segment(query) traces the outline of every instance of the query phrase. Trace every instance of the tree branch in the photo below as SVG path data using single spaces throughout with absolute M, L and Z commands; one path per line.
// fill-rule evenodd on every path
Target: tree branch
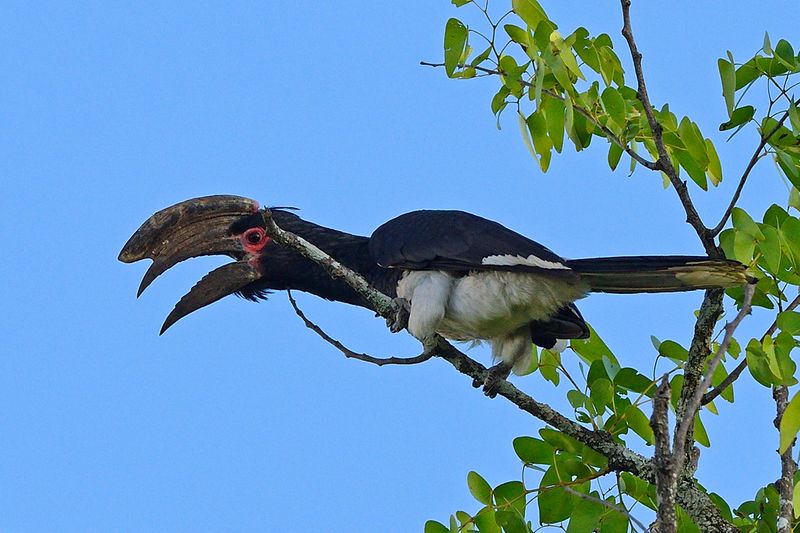
M 779 493 L 780 503 L 780 509 L 777 524 L 777 529 L 778 533 L 791 533 L 793 520 L 793 500 L 794 476 L 797 469 L 797 465 L 792 457 L 793 444 L 791 444 L 784 453 L 780 455 L 781 463 L 781 478 L 776 482 Z M 789 401 L 788 398 L 788 386 L 781 385 L 773 388 L 773 397 L 776 403 L 776 409 L 777 413 L 774 423 L 776 429 L 780 430 L 780 424 Z
M 589 447 L 607 458 L 609 469 L 616 471 L 627 471 L 650 483 L 655 483 L 655 476 L 652 462 L 618 442 L 607 432 L 591 430 L 569 419 L 548 405 L 538 401 L 518 389 L 506 380 L 498 380 L 497 393 L 521 409 Z M 262 214 L 267 234 L 278 244 L 295 250 L 324 268 L 332 277 L 342 279 L 374 306 L 378 314 L 386 318 L 393 318 L 397 308 L 392 299 L 372 288 L 362 276 L 343 265 L 318 248 L 301 237 L 279 228 L 272 218 L 269 209 L 263 209 Z M 682 480 L 679 484 L 677 501 L 703 531 L 714 532 L 732 532 L 736 529 L 721 516 L 718 510 L 706 493 L 690 480 Z M 440 336 L 436 335 L 431 340 L 431 345 L 425 347 L 428 353 L 446 360 L 458 371 L 474 380 L 485 381 L 488 374 L 487 369 L 458 350 Z
M 321 338 L 336 348 L 348 358 L 352 358 L 380 366 L 389 365 L 407 365 L 418 364 L 426 361 L 433 357 L 432 353 L 424 352 L 418 356 L 409 358 L 390 357 L 386 358 L 379 358 L 363 353 L 358 353 L 351 350 L 335 339 L 330 336 L 320 327 L 308 319 L 299 307 L 292 295 L 291 290 L 287 290 L 288 298 L 295 312 L 303 321 L 306 327 L 318 334 Z
M 772 136 L 777 132 L 789 116 L 789 111 L 787 110 L 772 130 L 765 136 L 762 135 L 758 146 L 746 167 L 740 179 L 734 194 L 727 208 L 718 224 L 714 228 L 709 230 L 710 237 L 716 237 L 722 230 L 726 224 L 739 198 L 750 173 L 762 155 L 761 152 L 769 141 Z
M 735 369 L 728 374 L 718 386 L 704 395 L 701 404 L 705 405 L 711 402 L 736 380 L 747 366 L 746 358 L 739 363 Z M 761 338 L 762 343 L 765 338 L 774 334 L 777 329 L 777 321 L 776 319 Z M 792 311 L 800 305 L 800 295 L 798 295 L 789 305 L 785 307 L 784 311 Z
M 712 289 L 706 291 L 703 301 L 700 307 L 694 330 L 694 334 L 684 368 L 684 378 L 676 410 L 677 419 L 682 419 L 689 406 L 692 396 L 699 386 L 708 357 L 711 352 L 711 340 L 717 322 L 723 310 L 723 300 L 724 292 L 720 289 Z M 685 450 L 693 450 L 693 439 L 694 418 L 692 418 L 686 434 Z
M 695 230 L 709 256 L 718 258 L 722 255 L 715 243 L 713 237 L 702 221 L 691 199 L 685 183 L 679 177 L 668 153 L 664 142 L 662 129 L 655 116 L 654 109 L 649 97 L 642 67 L 642 55 L 639 51 L 635 41 L 631 25 L 630 12 L 631 0 L 621 0 L 623 19 L 623 28 L 621 32 L 629 47 L 637 80 L 637 91 L 639 99 L 642 103 L 652 134 L 658 157 L 656 164 L 657 169 L 663 172 L 669 179 L 679 197 L 687 216 L 686 220 Z
M 653 398 L 653 410 L 650 420 L 650 425 L 654 433 L 655 445 L 654 461 L 655 467 L 657 506 L 657 526 L 656 530 L 660 533 L 675 533 L 677 524 L 677 517 L 675 504 L 677 493 L 675 462 L 670 450 L 668 413 L 671 396 L 671 391 L 668 377 L 664 376 Z
M 745 317 L 750 314 L 755 286 L 754 284 L 747 284 L 744 288 L 744 297 L 741 309 L 734 319 L 725 326 L 725 334 L 713 358 L 708 362 L 706 372 L 703 381 L 694 391 L 681 418 L 678 419 L 673 442 L 673 455 L 678 467 L 676 471 L 682 471 L 685 459 L 684 451 L 686 446 L 686 438 L 690 427 L 701 405 L 704 392 L 710 387 L 714 372 L 728 348 L 736 329 Z

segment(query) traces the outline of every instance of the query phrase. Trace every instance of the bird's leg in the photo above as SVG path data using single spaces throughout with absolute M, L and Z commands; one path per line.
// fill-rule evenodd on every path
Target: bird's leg
M 502 361 L 497 364 L 489 368 L 486 377 L 483 381 L 476 379 L 473 380 L 473 387 L 478 388 L 482 386 L 484 394 L 493 399 L 497 394 L 497 389 L 502 381 L 508 378 L 512 369 L 512 365 L 506 362 Z
M 411 304 L 407 299 L 398 297 L 393 299 L 398 308 L 397 312 L 393 318 L 387 318 L 386 321 L 387 325 L 392 333 L 397 333 L 407 328 L 410 315 Z

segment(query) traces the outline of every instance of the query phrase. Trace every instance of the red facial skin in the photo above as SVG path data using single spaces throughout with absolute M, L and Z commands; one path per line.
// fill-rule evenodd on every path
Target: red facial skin
M 261 251 L 271 240 L 266 234 L 265 230 L 260 227 L 253 227 L 245 231 L 240 238 L 241 243 L 245 251 L 257 257 L 259 256 Z

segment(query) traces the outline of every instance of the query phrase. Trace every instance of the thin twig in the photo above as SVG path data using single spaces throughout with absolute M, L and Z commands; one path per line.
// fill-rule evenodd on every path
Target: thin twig
M 324 340 L 339 350 L 345 357 L 359 360 L 380 366 L 389 365 L 409 365 L 422 363 L 432 358 L 434 354 L 424 352 L 418 356 L 407 358 L 393 357 L 379 358 L 363 353 L 358 353 L 353 351 L 345 346 L 340 342 L 329 335 L 320 327 L 308 319 L 299 307 L 292 295 L 291 290 L 287 290 L 288 298 L 295 312 L 303 321 L 306 327 L 312 330 Z
M 716 237 L 722 230 L 726 224 L 739 198 L 751 171 L 762 156 L 762 151 L 773 135 L 778 131 L 789 116 L 789 111 L 787 110 L 772 130 L 766 136 L 762 136 L 757 148 L 747 165 L 740 179 L 734 194 L 720 221 L 716 226 L 709 230 L 710 237 Z
M 745 357 L 720 383 L 718 386 L 704 394 L 701 404 L 705 405 L 713 401 L 718 396 L 728 387 L 737 380 L 740 375 L 747 366 L 747 361 Z M 776 319 L 761 338 L 762 343 L 765 338 L 774 334 L 778 327 Z M 792 311 L 800 305 L 800 294 L 785 308 L 785 311 Z
M 653 139 L 658 155 L 656 163 L 657 169 L 663 172 L 669 179 L 679 197 L 687 216 L 686 220 L 695 230 L 708 254 L 712 257 L 719 257 L 721 254 L 708 230 L 703 223 L 691 199 L 686 185 L 679 177 L 668 153 L 663 138 L 662 129 L 655 116 L 654 109 L 649 97 L 642 67 L 642 55 L 639 51 L 634 38 L 630 17 L 630 10 L 631 0 L 621 0 L 623 19 L 623 25 L 622 34 L 626 41 L 630 50 L 637 81 L 637 92 L 639 99 L 642 103 L 644 111 L 653 134 Z

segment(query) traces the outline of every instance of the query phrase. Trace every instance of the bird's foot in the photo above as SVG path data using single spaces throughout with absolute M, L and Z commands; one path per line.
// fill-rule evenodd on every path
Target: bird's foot
M 484 394 L 490 398 L 495 398 L 497 394 L 500 383 L 506 379 L 511 374 L 512 365 L 505 362 L 501 362 L 488 369 L 487 377 L 482 381 L 478 379 L 473 379 L 473 387 L 478 388 L 482 386 Z
M 409 301 L 403 298 L 395 298 L 394 301 L 397 305 L 398 309 L 397 312 L 393 318 L 387 318 L 386 321 L 387 325 L 392 333 L 398 333 L 407 327 L 410 314 L 411 305 Z

